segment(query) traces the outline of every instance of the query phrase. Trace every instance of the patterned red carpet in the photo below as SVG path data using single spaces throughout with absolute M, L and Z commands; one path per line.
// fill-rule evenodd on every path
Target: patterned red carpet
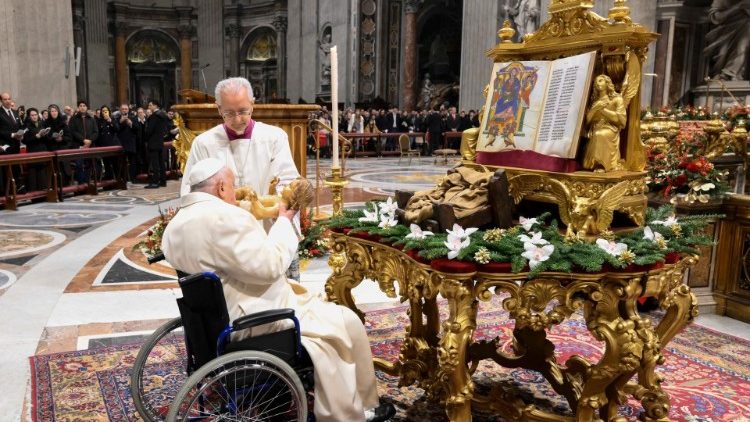
M 659 370 L 664 377 L 664 388 L 672 398 L 671 416 L 674 420 L 695 422 L 722 421 L 750 421 L 750 342 L 693 325 L 679 334 L 665 351 L 666 363 Z M 101 420 L 124 421 L 138 420 L 129 392 L 129 374 L 140 344 L 130 344 L 82 351 L 35 356 L 31 358 L 32 380 L 32 416 L 35 421 L 68 420 Z M 569 412 L 566 402 L 551 390 L 542 376 L 532 371 L 503 369 L 491 363 L 480 365 L 474 376 L 478 391 L 491 384 L 501 383 L 528 401 L 532 400 L 545 408 Z M 440 407 L 422 400 L 422 390 L 413 387 L 397 388 L 397 379 L 378 373 L 380 394 L 395 403 L 399 410 L 397 421 L 447 420 Z M 368 312 L 368 327 L 374 354 L 392 360 L 397 354 L 407 320 L 404 308 Z M 549 336 L 557 345 L 558 360 L 563 361 L 573 353 L 591 357 L 600 355 L 602 345 L 588 334 L 582 319 L 574 319 L 550 331 Z M 486 338 L 495 337 L 508 340 L 512 327 L 506 313 L 487 309 L 501 309 L 497 301 L 480 304 L 478 336 Z M 633 402 L 621 408 L 621 415 L 636 421 L 640 408 Z M 486 421 L 503 421 L 502 417 L 477 414 L 473 420 Z M 170 365 L 165 362 L 154 382 L 168 379 L 162 371 Z

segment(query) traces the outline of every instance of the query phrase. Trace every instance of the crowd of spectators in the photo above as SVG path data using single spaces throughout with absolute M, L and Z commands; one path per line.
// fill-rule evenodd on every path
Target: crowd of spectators
M 164 142 L 173 140 L 178 131 L 173 122 L 173 111 L 166 112 L 162 110 L 158 101 L 152 100 L 144 107 L 124 103 L 113 111 L 106 104 L 92 111 L 86 100 L 79 100 L 75 108 L 67 104 L 62 109 L 54 103 L 45 108 L 17 106 L 8 92 L 0 94 L 2 105 L 0 112 L 0 154 L 14 154 L 83 148 L 121 146 L 126 154 L 128 166 L 127 173 L 128 182 L 136 183 L 138 174 L 149 173 L 149 183 L 145 188 L 154 189 L 166 185 L 165 158 L 162 154 Z M 26 170 L 25 189 L 29 191 L 43 189 L 45 168 L 30 166 Z M 84 165 L 73 162 L 71 167 L 60 168 L 65 184 L 85 183 Z M 114 161 L 103 160 L 103 171 L 111 175 L 115 172 Z
M 410 136 L 411 142 L 410 148 L 419 149 L 423 155 L 431 155 L 436 149 L 447 148 L 458 149 L 460 145 L 460 137 L 448 137 L 444 140 L 444 134 L 451 133 L 459 133 L 467 129 L 480 126 L 477 113 L 473 110 L 457 112 L 456 107 L 441 106 L 438 110 L 406 112 L 395 107 L 388 109 L 360 109 L 346 108 L 339 116 L 338 128 L 340 133 L 347 134 L 370 134 L 374 135 L 400 133 L 414 134 L 423 132 L 424 136 Z M 376 137 L 366 138 L 357 137 L 355 148 L 373 151 L 396 151 L 398 147 L 397 137 Z M 318 118 L 323 120 L 327 125 L 331 126 L 331 113 L 324 107 L 318 114 Z M 330 138 L 326 137 L 325 141 L 321 143 L 321 151 L 325 157 L 329 152 Z M 375 145 L 379 141 L 382 145 Z M 310 144 L 315 139 L 310 139 Z

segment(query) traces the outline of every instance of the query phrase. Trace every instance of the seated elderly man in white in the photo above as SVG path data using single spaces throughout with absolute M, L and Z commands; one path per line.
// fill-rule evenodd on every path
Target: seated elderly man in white
M 234 190 L 234 173 L 216 158 L 208 158 L 195 164 L 188 176 L 192 191 L 182 197 L 179 211 L 170 222 L 163 235 L 162 248 L 167 260 L 173 267 L 189 273 L 213 271 L 221 278 L 230 318 L 235 319 L 244 315 L 270 309 L 293 308 L 300 322 L 302 342 L 313 362 L 315 387 L 314 413 L 318 421 L 385 421 L 396 411 L 391 404 L 379 404 L 371 352 L 365 329 L 356 314 L 348 308 L 320 300 L 307 293 L 303 287 L 286 278 L 285 273 L 298 246 L 298 239 L 291 222 L 296 213 L 280 203 L 278 218 L 267 233 L 259 221 L 249 212 L 237 206 Z

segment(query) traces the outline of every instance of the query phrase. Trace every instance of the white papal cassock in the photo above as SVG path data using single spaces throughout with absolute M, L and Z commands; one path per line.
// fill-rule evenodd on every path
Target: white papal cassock
M 318 421 L 364 421 L 363 410 L 378 406 L 378 400 L 371 352 L 365 330 L 357 316 L 347 308 L 317 299 L 306 292 L 294 293 L 305 289 L 284 276 L 298 245 L 298 241 L 290 221 L 280 217 L 267 233 L 257 219 L 241 208 L 228 204 L 208 193 L 196 192 L 182 196 L 179 211 L 170 222 L 164 233 L 162 247 L 167 260 L 172 266 L 188 273 L 214 271 L 221 279 L 231 319 L 269 309 L 294 308 L 300 321 L 303 345 L 311 356 L 314 366 L 315 393 L 314 412 Z
M 266 194 L 271 180 L 277 175 L 280 179 L 279 187 L 283 187 L 300 176 L 294 163 L 288 141 L 288 136 L 281 128 L 255 121 L 250 129 L 251 133 L 250 138 L 241 138 L 230 141 L 223 124 L 215 127 L 197 136 L 193 142 L 185 169 L 181 189 L 181 197 L 190 192 L 188 177 L 191 167 L 201 160 L 211 157 L 217 158 L 226 164 L 235 174 L 235 187 L 248 186 L 252 188 L 260 195 Z

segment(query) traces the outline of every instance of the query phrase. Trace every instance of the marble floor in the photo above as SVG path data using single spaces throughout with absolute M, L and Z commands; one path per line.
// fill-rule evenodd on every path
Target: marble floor
M 147 335 L 168 319 L 178 315 L 175 299 L 179 296 L 173 269 L 165 264 L 148 265 L 143 254 L 131 248 L 159 216 L 159 211 L 177 205 L 178 181 L 170 181 L 167 187 L 151 191 L 136 184 L 126 191 L 103 192 L 98 195 L 66 198 L 64 202 L 27 204 L 14 211 L 0 211 L 0 322 L 0 371 L 4 382 L 0 384 L 0 413 L 2 421 L 29 420 L 26 404 L 30 393 L 28 356 L 37 354 L 93 348 L 125 342 Z M 427 158 L 399 163 L 398 159 L 359 158 L 346 161 L 347 171 L 350 181 L 344 195 L 347 206 L 355 207 L 370 199 L 392 195 L 396 189 L 417 190 L 433 186 L 453 163 L 439 165 Z M 396 305 L 396 299 L 390 299 L 378 290 L 376 283 L 362 283 L 353 293 L 362 310 L 372 310 Z M 750 325 L 715 315 L 698 317 L 697 324 L 750 340 Z M 302 282 L 311 291 L 322 294 L 324 283 L 330 272 L 325 259 L 311 261 L 302 272 Z M 330 194 L 323 190 L 320 195 L 321 212 L 330 212 Z M 316 172 L 315 161 L 308 162 L 308 177 L 314 181 Z M 330 161 L 322 160 L 321 172 L 328 172 Z

